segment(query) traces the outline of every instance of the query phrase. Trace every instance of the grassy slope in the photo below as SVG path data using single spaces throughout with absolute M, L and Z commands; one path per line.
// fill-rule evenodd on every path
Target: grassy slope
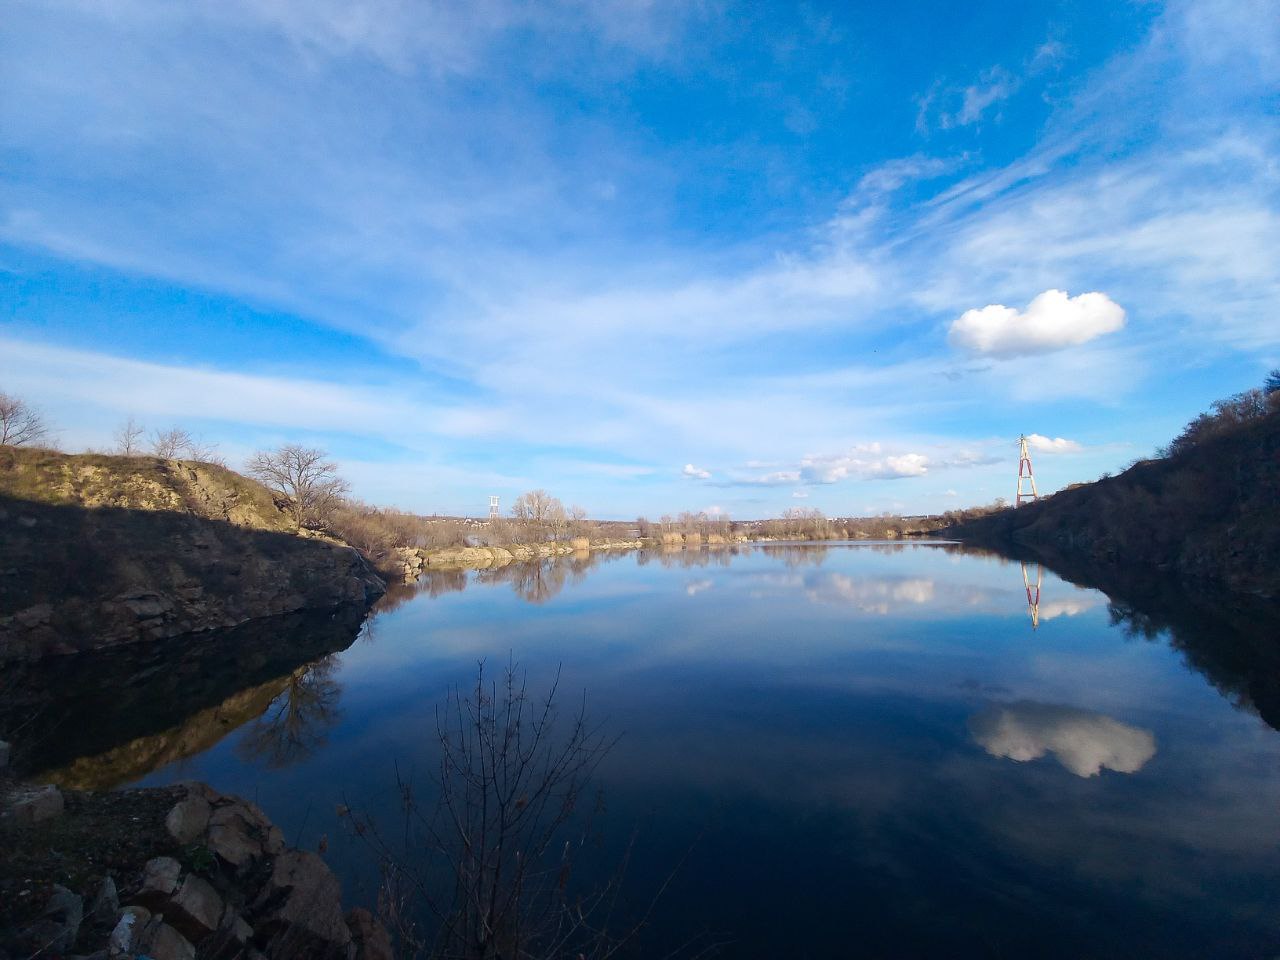
M 1038 502 L 954 527 L 948 533 L 962 539 L 994 543 L 1019 543 L 1103 565 L 1132 566 L 1169 571 L 1191 582 L 1269 597 L 1280 597 L 1280 410 L 1265 417 L 1205 441 L 1179 457 L 1140 462 L 1119 475 L 1057 493 Z
M 119 456 L 95 454 L 70 455 L 44 450 L 8 447 L 0 450 L 0 496 L 52 505 L 93 508 L 114 507 L 135 510 L 176 512 L 261 530 L 294 533 L 293 522 L 276 505 L 269 490 L 261 484 L 215 464 L 170 460 L 149 456 Z

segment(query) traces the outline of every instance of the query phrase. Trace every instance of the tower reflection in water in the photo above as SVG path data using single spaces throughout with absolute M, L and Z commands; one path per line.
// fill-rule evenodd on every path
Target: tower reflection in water
M 1043 576 L 1043 567 L 1040 563 L 1030 564 L 1026 561 L 1021 561 L 1022 576 L 1026 595 L 1028 611 L 1031 619 L 1033 630 L 1038 629 L 1039 623 L 1039 609 Z M 1036 569 L 1033 583 L 1030 572 L 1031 565 Z

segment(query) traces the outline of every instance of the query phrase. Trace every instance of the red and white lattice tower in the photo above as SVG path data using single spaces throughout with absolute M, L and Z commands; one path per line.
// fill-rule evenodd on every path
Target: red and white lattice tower
M 1035 579 L 1033 584 L 1029 574 L 1027 562 L 1021 561 L 1022 574 L 1028 607 L 1028 612 L 1031 618 L 1033 629 L 1038 629 L 1039 621 L 1039 609 L 1041 590 L 1043 578 L 1043 566 L 1037 563 Z
M 1021 506 L 1024 500 L 1034 501 L 1038 498 L 1038 494 L 1028 447 L 1028 438 L 1023 435 L 1019 437 L 1020 455 L 1017 490 L 1015 506 Z M 1024 484 L 1029 484 L 1029 492 L 1024 491 Z

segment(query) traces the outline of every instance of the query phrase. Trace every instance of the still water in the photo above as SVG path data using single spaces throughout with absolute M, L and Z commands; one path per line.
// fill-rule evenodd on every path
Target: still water
M 686 942 L 722 944 L 720 955 L 740 957 L 1272 957 L 1280 950 L 1280 736 L 1262 721 L 1236 677 L 1210 677 L 1189 666 L 1187 648 L 1146 620 L 1145 634 L 1122 620 L 1103 593 L 1076 587 L 1039 568 L 938 543 L 784 546 L 607 556 L 486 572 L 440 574 L 387 601 L 348 649 L 208 707 L 195 720 L 64 767 L 103 786 L 197 778 L 258 801 L 292 841 L 313 848 L 322 838 L 353 899 L 372 898 L 373 875 L 363 849 L 344 834 L 334 810 L 342 802 L 395 822 L 397 774 L 426 779 L 435 761 L 435 710 L 452 688 L 472 682 L 478 661 L 519 663 L 538 690 L 560 669 L 562 691 L 620 738 L 599 769 L 606 848 L 637 837 L 625 889 L 642 904 L 679 863 L 642 936 L 641 953 L 658 956 Z

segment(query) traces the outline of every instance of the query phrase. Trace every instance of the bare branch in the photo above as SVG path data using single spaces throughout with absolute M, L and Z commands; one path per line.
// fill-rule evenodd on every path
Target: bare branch
M 0 393 L 0 445 L 26 445 L 36 443 L 48 435 L 49 429 L 38 411 L 18 397 Z
M 164 431 L 153 431 L 151 442 L 152 452 L 157 456 L 167 459 L 177 459 L 190 446 L 192 439 L 189 433 L 185 430 L 176 426 Z

